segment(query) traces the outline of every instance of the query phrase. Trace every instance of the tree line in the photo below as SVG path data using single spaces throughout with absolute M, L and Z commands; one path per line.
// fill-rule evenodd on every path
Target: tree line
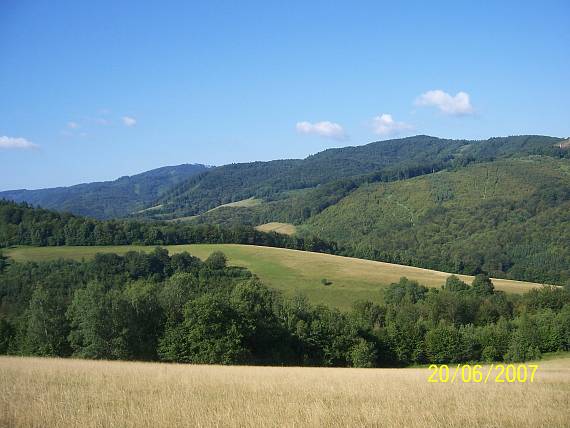
M 85 246 L 104 245 L 164 245 L 210 243 L 232 243 L 278 247 L 320 252 L 337 253 L 336 244 L 312 237 L 292 237 L 270 232 L 261 232 L 250 226 L 228 226 L 204 224 L 195 225 L 182 223 L 150 222 L 128 220 L 96 220 L 65 213 L 60 213 L 31 206 L 26 203 L 16 203 L 0 199 L 0 248 L 18 245 L 47 246 L 80 245 Z
M 404 278 L 384 290 L 384 303 L 358 302 L 347 312 L 310 304 L 303 296 L 286 297 L 266 287 L 246 269 L 228 266 L 224 254 L 217 251 L 204 261 L 185 253 L 169 255 L 166 249 L 156 248 L 152 253 L 130 252 L 122 256 L 114 254 L 97 254 L 93 260 L 79 262 L 62 260 L 49 262 L 3 263 L 0 274 L 0 353 L 6 354 L 193 363 L 290 365 L 360 367 L 403 366 L 412 364 L 481 361 L 520 361 L 539 358 L 542 353 L 570 349 L 570 291 L 560 288 L 544 287 L 520 296 L 497 292 L 488 276 L 478 275 L 470 286 L 452 275 L 440 289 L 426 287 Z

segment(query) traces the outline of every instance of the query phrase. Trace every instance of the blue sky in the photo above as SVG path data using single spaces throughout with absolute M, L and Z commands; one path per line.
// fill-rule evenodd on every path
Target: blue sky
M 450 138 L 476 138 L 527 133 L 570 136 L 570 1 L 508 1 L 390 2 L 374 1 L 239 1 L 178 2 L 1 0 L 0 5 L 0 189 L 39 188 L 115 178 L 166 165 L 185 163 L 216 164 L 306 156 L 329 147 L 364 144 L 372 141 L 421 133 Z

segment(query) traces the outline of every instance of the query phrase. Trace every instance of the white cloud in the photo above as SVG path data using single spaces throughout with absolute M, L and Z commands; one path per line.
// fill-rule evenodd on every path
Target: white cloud
M 474 110 L 470 102 L 470 97 L 468 93 L 464 92 L 459 92 L 454 96 L 451 95 L 441 90 L 431 90 L 426 92 L 417 98 L 415 102 L 415 106 L 432 106 L 437 108 L 441 111 L 446 114 L 459 116 L 462 115 L 466 115 L 474 113 Z
M 67 127 L 71 129 L 76 129 L 80 127 L 80 126 L 77 122 L 71 121 L 69 123 L 68 121 Z
M 382 136 L 389 136 L 398 134 L 405 131 L 413 129 L 412 126 L 404 122 L 399 122 L 394 120 L 391 114 L 382 114 L 377 116 L 372 119 L 372 126 L 375 133 Z
M 0 149 L 29 149 L 38 148 L 39 146 L 29 141 L 24 138 L 17 138 L 4 136 L 0 136 Z
M 347 137 L 343 128 L 341 125 L 328 121 L 324 121 L 312 123 L 305 121 L 296 123 L 296 129 L 298 133 L 307 134 L 315 134 L 320 136 L 334 139 L 339 140 L 345 140 Z
M 128 116 L 125 116 L 121 118 L 125 126 L 130 127 L 134 126 L 137 122 L 136 119 Z

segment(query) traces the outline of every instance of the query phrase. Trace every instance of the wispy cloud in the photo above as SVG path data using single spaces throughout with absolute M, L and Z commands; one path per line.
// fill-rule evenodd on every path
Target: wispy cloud
M 324 121 L 312 123 L 307 121 L 303 121 L 296 124 L 296 129 L 298 133 L 307 134 L 313 134 L 328 138 L 339 140 L 344 140 L 348 138 L 342 126 L 337 123 L 332 122 L 328 121 Z
M 459 92 L 454 96 L 441 90 L 430 90 L 419 96 L 415 101 L 415 106 L 429 106 L 436 107 L 445 114 L 459 116 L 472 114 L 475 112 L 470 101 L 470 95 L 465 92 Z
M 19 138 L 4 136 L 0 136 L 0 149 L 32 149 L 40 147 L 24 138 L 17 137 Z
M 80 126 L 77 122 L 71 121 L 69 123 L 68 121 L 67 127 L 70 129 L 78 129 Z
M 409 130 L 413 129 L 413 126 L 404 122 L 395 121 L 391 114 L 384 113 L 373 118 L 372 121 L 372 125 L 373 131 L 377 134 L 381 136 L 391 136 L 396 135 Z
M 123 124 L 128 127 L 131 127 L 136 125 L 137 121 L 135 118 L 127 116 L 123 116 L 125 117 L 122 117 Z

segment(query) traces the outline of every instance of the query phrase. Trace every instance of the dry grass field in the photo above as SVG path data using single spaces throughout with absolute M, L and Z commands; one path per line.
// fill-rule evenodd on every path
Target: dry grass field
M 296 232 L 296 226 L 288 223 L 270 222 L 257 226 L 256 229 L 263 232 L 274 232 L 287 235 L 294 235 Z
M 166 246 L 171 254 L 187 251 L 203 259 L 216 250 L 223 251 L 228 257 L 231 264 L 248 268 L 259 277 L 267 286 L 280 290 L 289 296 L 299 292 L 306 295 L 311 302 L 317 304 L 324 304 L 342 309 L 349 309 L 355 300 L 368 300 L 378 303 L 382 302 L 382 290 L 389 284 L 405 276 L 427 286 L 439 287 L 445 283 L 448 273 L 414 267 L 332 255 L 278 248 L 231 244 L 197 244 Z M 64 246 L 60 247 L 17 247 L 6 250 L 5 254 L 17 261 L 33 260 L 37 261 L 67 258 L 78 260 L 92 258 L 97 252 L 111 252 L 123 254 L 130 250 L 143 251 L 152 251 L 154 246 L 109 246 L 105 247 L 87 246 Z M 502 279 L 493 279 L 496 289 L 512 293 L 522 293 L 541 285 L 534 283 Z M 473 278 L 465 275 L 458 275 L 464 280 L 470 283 Z M 323 286 L 321 281 L 324 277 L 332 283 L 328 286 Z
M 145 363 L 0 357 L 0 426 L 37 427 L 205 427 L 209 426 L 278 427 L 324 426 L 329 427 L 382 426 L 391 427 L 559 427 L 568 426 L 570 415 L 570 358 L 541 362 L 533 384 L 427 384 L 429 369 L 361 369 L 201 366 Z

